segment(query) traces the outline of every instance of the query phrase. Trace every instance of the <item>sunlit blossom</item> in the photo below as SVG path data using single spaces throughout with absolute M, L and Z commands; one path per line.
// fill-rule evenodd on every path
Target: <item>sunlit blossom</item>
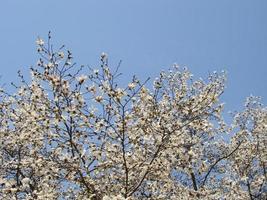
M 184 200 L 207 199 L 266 199 L 266 156 L 267 108 L 262 105 L 260 98 L 252 96 L 247 98 L 243 111 L 232 113 L 233 119 L 231 123 L 225 122 L 222 116 L 223 108 L 220 97 L 223 92 L 226 79 L 225 73 L 211 73 L 207 79 L 195 79 L 188 69 L 176 66 L 166 71 L 161 72 L 150 86 L 148 81 L 140 82 L 135 76 L 126 84 L 121 84 L 118 78 L 121 73 L 109 68 L 106 53 L 100 55 L 100 68 L 94 69 L 67 65 L 61 60 L 65 57 L 63 52 L 67 52 L 66 61 L 72 54 L 62 48 L 52 55 L 45 51 L 39 52 L 42 57 L 38 62 L 38 66 L 31 69 L 31 79 L 27 82 L 20 73 L 21 83 L 16 85 L 14 94 L 0 88 L 0 199 L 94 199 L 98 200 L 179 199 Z M 43 47 L 44 41 L 38 38 L 37 44 Z M 47 49 L 51 49 L 50 42 Z

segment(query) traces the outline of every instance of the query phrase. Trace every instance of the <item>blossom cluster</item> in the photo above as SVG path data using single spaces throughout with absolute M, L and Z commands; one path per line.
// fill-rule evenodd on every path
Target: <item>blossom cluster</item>
M 36 43 L 40 59 L 35 67 L 31 69 L 31 81 L 26 81 L 19 72 L 21 83 L 15 86 L 17 90 L 13 95 L 2 89 L 0 93 L 0 199 L 101 199 L 105 200 L 166 199 L 213 199 L 265 199 L 267 191 L 266 171 L 267 161 L 267 110 L 256 97 L 249 97 L 246 102 L 244 111 L 235 113 L 232 124 L 227 124 L 222 117 L 223 105 L 219 98 L 224 91 L 226 77 L 224 72 L 220 73 L 214 72 L 206 79 L 195 80 L 188 69 L 176 65 L 167 71 L 162 71 L 154 81 L 152 86 L 148 86 L 150 79 L 141 82 L 135 75 L 125 86 L 119 84 L 120 73 L 108 65 L 108 54 L 102 53 L 100 57 L 100 65 L 98 69 L 87 68 L 83 66 L 77 67 L 73 61 L 72 53 L 61 48 L 56 51 L 52 48 L 50 34 L 48 43 L 39 37 Z

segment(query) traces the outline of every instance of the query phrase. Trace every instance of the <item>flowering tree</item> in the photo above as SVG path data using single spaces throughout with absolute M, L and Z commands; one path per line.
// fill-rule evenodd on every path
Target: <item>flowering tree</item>
M 182 69 L 177 66 L 166 72 L 161 72 L 151 88 L 147 86 L 149 79 L 142 82 L 134 76 L 127 86 L 120 87 L 118 66 L 113 72 L 108 63 L 107 54 L 102 54 L 99 69 L 77 67 L 73 62 L 72 53 L 61 48 L 57 51 L 52 48 L 50 34 L 46 45 L 42 39 L 36 40 L 40 57 L 36 67 L 31 69 L 31 81 L 26 81 L 21 73 L 19 73 L 20 85 L 13 84 L 17 89 L 13 95 L 1 89 L 0 118 L 0 199 L 147 199 L 265 199 L 267 190 L 266 178 L 267 152 L 267 109 L 255 98 L 248 98 L 244 111 L 236 114 L 232 125 L 225 125 L 222 116 L 223 104 L 218 101 L 224 90 L 225 74 L 212 73 L 207 80 L 194 80 L 191 74 L 186 68 Z

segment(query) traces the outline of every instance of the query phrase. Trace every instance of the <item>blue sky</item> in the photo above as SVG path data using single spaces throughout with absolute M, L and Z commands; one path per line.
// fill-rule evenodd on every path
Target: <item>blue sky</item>
M 55 44 L 65 44 L 73 53 L 77 63 L 93 66 L 97 65 L 101 52 L 108 52 L 110 63 L 115 65 L 122 59 L 121 70 L 126 78 L 134 74 L 144 79 L 148 76 L 154 77 L 162 70 L 167 69 L 174 63 L 187 66 L 196 77 L 206 77 L 208 72 L 226 70 L 228 74 L 227 88 L 223 96 L 222 100 L 226 102 L 226 109 L 235 110 L 241 107 L 245 98 L 251 94 L 263 97 L 263 103 L 267 104 L 267 81 L 266 77 L 267 71 L 267 0 L 261 0 L 153 0 L 24 0 L 7 0 L 0 3 L 0 51 L 1 59 L 0 68 L 2 77 L 0 81 L 6 83 L 17 80 L 16 71 L 21 69 L 24 73 L 28 73 L 28 67 L 35 64 L 37 59 L 35 41 L 37 36 L 46 37 L 49 30 L 51 30 Z

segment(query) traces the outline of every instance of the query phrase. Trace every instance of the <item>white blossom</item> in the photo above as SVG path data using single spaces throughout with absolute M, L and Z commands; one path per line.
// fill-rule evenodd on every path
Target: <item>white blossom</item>
M 42 38 L 38 38 L 36 41 L 36 44 L 40 46 L 43 46 L 44 44 L 44 40 Z
M 106 54 L 101 54 L 100 69 L 73 68 L 62 61 L 65 56 L 68 61 L 69 52 L 64 56 L 64 48 L 52 55 L 45 51 L 39 52 L 43 56 L 38 62 L 38 67 L 31 69 L 31 79 L 18 84 L 16 93 L 12 94 L 4 89 L 0 90 L 0 199 L 95 199 L 99 200 L 176 199 L 186 200 L 195 199 L 266 199 L 267 125 L 267 108 L 261 103 L 260 98 L 251 96 L 246 100 L 243 111 L 234 112 L 232 123 L 225 122 L 222 116 L 224 106 L 220 101 L 220 95 L 224 92 L 225 74 L 216 72 L 205 79 L 194 80 L 188 68 L 174 67 L 167 71 L 162 71 L 152 85 L 147 82 L 139 82 L 135 77 L 125 85 L 118 80 L 120 73 L 109 68 Z M 38 39 L 37 45 L 43 46 L 45 41 Z

